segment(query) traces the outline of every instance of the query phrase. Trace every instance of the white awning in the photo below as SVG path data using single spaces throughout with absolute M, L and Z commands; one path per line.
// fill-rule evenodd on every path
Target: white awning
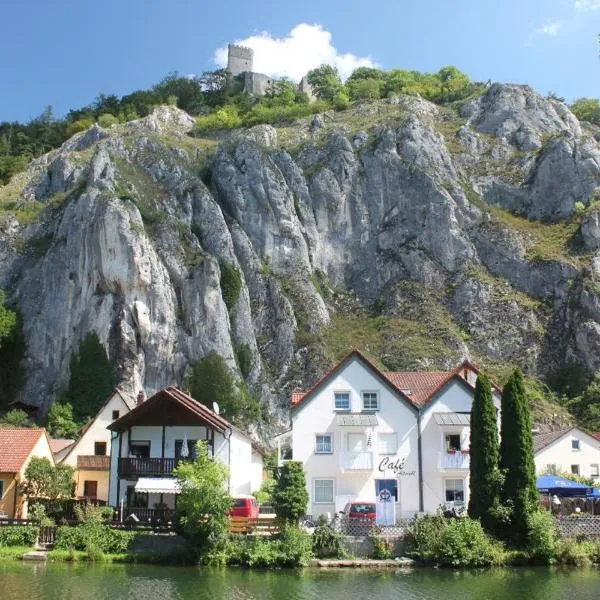
M 470 413 L 464 413 L 450 412 L 448 413 L 434 413 L 434 417 L 437 424 L 441 426 L 470 426 Z
M 178 494 L 181 490 L 180 486 L 177 480 L 173 478 L 139 478 L 135 485 L 135 491 L 140 492 L 164 494 Z

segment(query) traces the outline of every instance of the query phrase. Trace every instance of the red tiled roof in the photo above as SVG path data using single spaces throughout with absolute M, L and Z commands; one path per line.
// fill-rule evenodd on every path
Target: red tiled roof
M 340 370 L 349 359 L 356 357 L 368 366 L 375 374 L 389 382 L 391 386 L 413 405 L 418 408 L 423 406 L 445 385 L 454 377 L 465 383 L 473 390 L 473 386 L 464 378 L 463 373 L 465 367 L 470 369 L 478 375 L 480 371 L 468 361 L 465 361 L 455 369 L 450 371 L 391 372 L 383 372 L 378 369 L 358 350 L 353 350 L 329 370 L 306 392 L 293 392 L 291 398 L 291 406 L 296 407 L 315 391 L 330 377 Z M 499 388 L 493 384 L 494 388 L 499 392 Z
M 45 429 L 41 428 L 37 429 L 25 428 L 0 428 L 0 472 L 9 473 L 16 473 L 20 470 L 32 451 L 41 436 L 45 435 Z
M 538 452 L 560 438 L 567 433 L 573 429 L 572 427 L 570 428 L 562 429 L 544 433 L 537 434 L 533 436 L 533 445 L 534 453 Z
M 383 372 L 383 375 L 398 389 L 404 392 L 414 404 L 421 406 L 425 404 L 447 381 L 455 375 L 455 371 L 423 371 L 421 372 Z
M 599 440 L 600 440 L 600 431 L 598 432 L 592 433 L 592 436 Z
M 75 443 L 75 440 L 69 439 L 49 439 L 50 448 L 53 454 L 55 454 L 63 450 L 71 445 Z
M 176 387 L 170 386 L 161 390 L 126 414 L 121 417 L 108 426 L 108 429 L 116 431 L 122 431 L 131 425 L 136 423 L 141 417 L 153 412 L 155 406 L 159 406 L 162 401 L 169 398 L 186 409 L 200 417 L 201 420 L 218 431 L 223 432 L 229 429 L 237 429 L 225 419 Z

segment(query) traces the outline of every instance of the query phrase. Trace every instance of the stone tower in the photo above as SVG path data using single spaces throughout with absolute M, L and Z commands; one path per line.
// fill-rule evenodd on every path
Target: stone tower
M 233 77 L 245 72 L 253 72 L 253 50 L 249 48 L 232 44 L 228 44 L 228 60 L 227 67 Z

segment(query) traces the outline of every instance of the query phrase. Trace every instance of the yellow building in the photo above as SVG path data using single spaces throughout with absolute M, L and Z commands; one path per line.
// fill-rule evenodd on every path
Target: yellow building
M 56 462 L 74 467 L 75 473 L 75 498 L 108 502 L 108 491 L 110 464 L 111 435 L 107 428 L 111 423 L 129 412 L 135 405 L 135 401 L 117 387 L 112 393 L 93 419 L 82 429 L 76 442 L 56 454 Z
M 19 484 L 24 478 L 25 471 L 32 457 L 39 457 L 48 458 L 53 465 L 54 461 L 47 434 L 45 429 L 17 428 L 0 428 L 0 515 L 9 518 L 27 518 L 27 501 L 19 492 Z

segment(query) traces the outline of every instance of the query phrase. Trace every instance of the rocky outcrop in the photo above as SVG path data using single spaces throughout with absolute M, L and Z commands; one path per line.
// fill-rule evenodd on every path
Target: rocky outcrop
M 542 98 L 526 86 L 493 85 L 479 98 L 464 103 L 459 114 L 417 98 L 401 97 L 344 112 L 302 120 L 282 131 L 265 124 L 215 140 L 190 137 L 193 119 L 175 108 L 162 107 L 146 118 L 104 130 L 96 125 L 35 162 L 1 192 L 16 205 L 46 207 L 31 223 L 18 223 L 19 210 L 5 210 L 0 225 L 0 284 L 22 311 L 28 348 L 26 395 L 47 406 L 67 381 L 70 357 L 88 331 L 96 331 L 131 392 L 182 383 L 194 362 L 212 351 L 220 353 L 238 377 L 237 350 L 245 344 L 253 356 L 247 384 L 275 408 L 291 387 L 308 385 L 330 358 L 325 332 L 335 330 L 338 318 L 383 317 L 423 325 L 422 339 L 436 336 L 452 351 L 437 360 L 438 367 L 465 356 L 501 363 L 521 362 L 530 372 L 549 373 L 573 359 L 593 370 L 600 369 L 600 301 L 594 290 L 600 273 L 600 236 L 597 212 L 588 208 L 600 183 L 600 148 L 562 103 Z M 234 305 L 227 307 L 223 299 L 221 272 L 225 265 L 238 271 L 243 285 Z M 577 218 L 583 213 L 580 231 L 541 224 L 532 231 L 524 217 L 543 222 Z M 544 226 L 550 236 L 570 232 L 547 256 L 543 252 Z M 410 281 L 410 295 L 399 296 L 398 284 Z M 434 333 L 447 325 L 448 336 Z M 425 366 L 437 366 L 431 356 Z

